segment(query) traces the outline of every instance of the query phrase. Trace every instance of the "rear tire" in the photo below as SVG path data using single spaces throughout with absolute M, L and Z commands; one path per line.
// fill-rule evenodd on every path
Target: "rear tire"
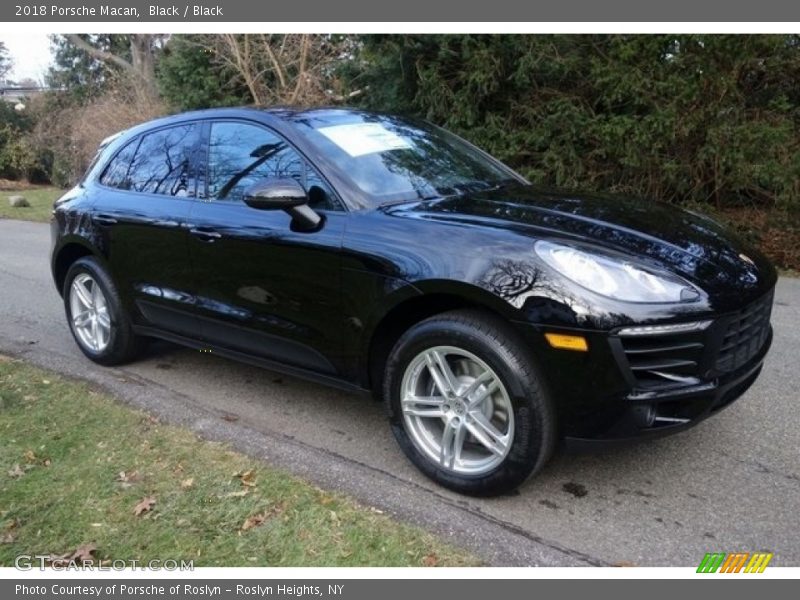
M 67 321 L 76 343 L 84 354 L 96 363 L 108 366 L 125 363 L 136 357 L 145 345 L 145 339 L 133 333 L 131 320 L 123 306 L 117 289 L 111 277 L 94 257 L 83 257 L 74 262 L 70 267 L 65 278 L 63 293 Z
M 387 361 L 383 390 L 393 433 L 408 458 L 427 476 L 445 487 L 467 495 L 492 496 L 512 491 L 543 467 L 552 454 L 556 440 L 555 410 L 538 374 L 530 351 L 505 321 L 477 310 L 459 310 L 436 315 L 413 326 L 398 340 Z

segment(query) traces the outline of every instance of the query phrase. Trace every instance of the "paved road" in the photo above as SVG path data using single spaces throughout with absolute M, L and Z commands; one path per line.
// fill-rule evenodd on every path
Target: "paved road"
M 83 358 L 72 341 L 48 269 L 49 234 L 47 225 L 0 220 L 0 352 L 19 355 L 30 361 L 90 381 L 115 393 L 124 401 L 191 428 L 208 438 L 228 440 L 240 449 L 273 462 L 324 486 L 339 489 L 397 516 L 428 527 L 456 543 L 472 548 L 495 565 L 572 565 L 629 563 L 653 566 L 695 566 L 706 551 L 769 550 L 776 554 L 773 565 L 800 566 L 800 375 L 800 279 L 783 279 L 779 282 L 773 319 L 776 331 L 774 345 L 761 378 L 746 396 L 721 414 L 676 437 L 594 455 L 558 455 L 537 479 L 530 481 L 514 495 L 488 500 L 466 499 L 438 488 L 419 475 L 399 452 L 377 403 L 260 369 L 157 342 L 142 360 L 123 368 L 103 369 Z M 585 489 L 585 496 L 572 493 L 576 489 Z

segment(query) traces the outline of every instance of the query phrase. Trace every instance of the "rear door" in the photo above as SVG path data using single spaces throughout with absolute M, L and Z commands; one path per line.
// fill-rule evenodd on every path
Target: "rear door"
M 198 123 L 182 123 L 142 134 L 123 147 L 110 162 L 97 182 L 97 200 L 92 211 L 92 219 L 101 237 L 113 276 L 137 323 L 154 326 L 171 332 L 196 336 L 198 327 L 194 311 L 196 293 L 189 264 L 186 223 L 197 188 L 196 158 L 200 145 L 202 124 Z

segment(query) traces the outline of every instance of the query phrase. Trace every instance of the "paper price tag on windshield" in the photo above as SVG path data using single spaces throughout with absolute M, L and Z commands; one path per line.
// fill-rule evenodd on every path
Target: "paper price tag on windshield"
M 406 140 L 378 123 L 354 123 L 321 128 L 317 130 L 353 157 L 374 153 L 379 153 L 391 150 L 411 148 L 410 143 Z

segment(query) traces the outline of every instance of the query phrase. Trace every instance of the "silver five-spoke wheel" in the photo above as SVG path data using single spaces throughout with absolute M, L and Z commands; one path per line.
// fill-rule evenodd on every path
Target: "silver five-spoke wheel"
M 406 427 L 414 446 L 443 468 L 458 474 L 477 475 L 489 472 L 499 466 L 505 459 L 512 445 L 514 433 L 514 417 L 512 404 L 504 385 L 496 373 L 482 360 L 468 351 L 452 346 L 436 346 L 420 353 L 411 361 L 405 371 L 401 386 L 401 406 Z
M 102 352 L 108 346 L 111 336 L 111 322 L 106 298 L 101 288 L 92 276 L 86 273 L 82 273 L 75 277 L 70 287 L 70 311 L 74 330 L 80 342 L 88 349 L 95 352 Z

